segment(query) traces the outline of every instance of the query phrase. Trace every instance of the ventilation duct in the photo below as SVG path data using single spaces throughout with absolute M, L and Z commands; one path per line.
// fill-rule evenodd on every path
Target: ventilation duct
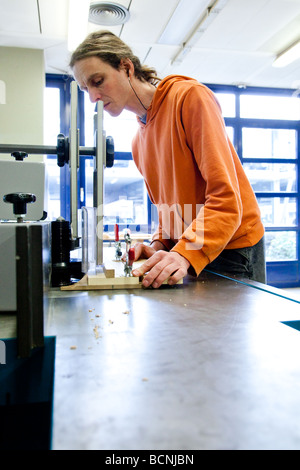
M 105 26 L 114 26 L 121 25 L 127 22 L 130 16 L 129 11 L 123 6 L 116 3 L 108 2 L 94 2 L 90 4 L 89 15 L 89 22 L 100 25 Z

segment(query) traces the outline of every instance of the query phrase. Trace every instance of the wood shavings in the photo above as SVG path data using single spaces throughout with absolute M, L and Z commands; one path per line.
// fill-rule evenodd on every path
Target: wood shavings
M 98 329 L 99 328 L 96 324 L 93 329 L 94 335 L 96 339 L 99 339 L 101 337 L 99 332 Z

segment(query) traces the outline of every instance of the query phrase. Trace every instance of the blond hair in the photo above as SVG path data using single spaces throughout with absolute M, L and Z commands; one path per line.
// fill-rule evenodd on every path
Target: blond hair
M 116 69 L 119 70 L 122 60 L 126 59 L 130 59 L 134 66 L 135 76 L 140 80 L 156 85 L 161 79 L 157 77 L 157 73 L 155 69 L 142 64 L 137 56 L 135 56 L 129 46 L 126 45 L 120 38 L 109 31 L 99 31 L 89 34 L 85 39 L 72 54 L 69 65 L 72 69 L 77 61 L 90 57 L 96 56 Z

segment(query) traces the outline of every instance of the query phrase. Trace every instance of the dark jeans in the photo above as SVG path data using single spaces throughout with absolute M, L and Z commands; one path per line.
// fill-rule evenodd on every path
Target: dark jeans
M 206 266 L 206 268 L 212 271 L 229 276 L 232 275 L 236 275 L 239 277 L 244 277 L 262 283 L 266 283 L 266 265 L 265 261 L 264 236 L 256 245 L 249 247 L 230 250 L 225 250 L 211 263 Z

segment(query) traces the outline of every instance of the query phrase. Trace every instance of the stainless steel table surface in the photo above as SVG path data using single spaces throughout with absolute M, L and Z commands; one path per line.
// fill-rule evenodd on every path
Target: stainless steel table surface
M 49 294 L 49 307 L 45 321 L 45 335 L 56 335 L 56 354 L 53 429 L 53 449 L 156 450 L 235 449 L 300 449 L 300 332 L 281 322 L 300 319 L 300 304 L 277 295 L 278 289 L 270 289 L 271 293 L 247 285 L 212 274 L 204 274 L 198 280 L 188 279 L 183 284 L 170 288 L 103 291 L 71 292 L 52 289 Z

